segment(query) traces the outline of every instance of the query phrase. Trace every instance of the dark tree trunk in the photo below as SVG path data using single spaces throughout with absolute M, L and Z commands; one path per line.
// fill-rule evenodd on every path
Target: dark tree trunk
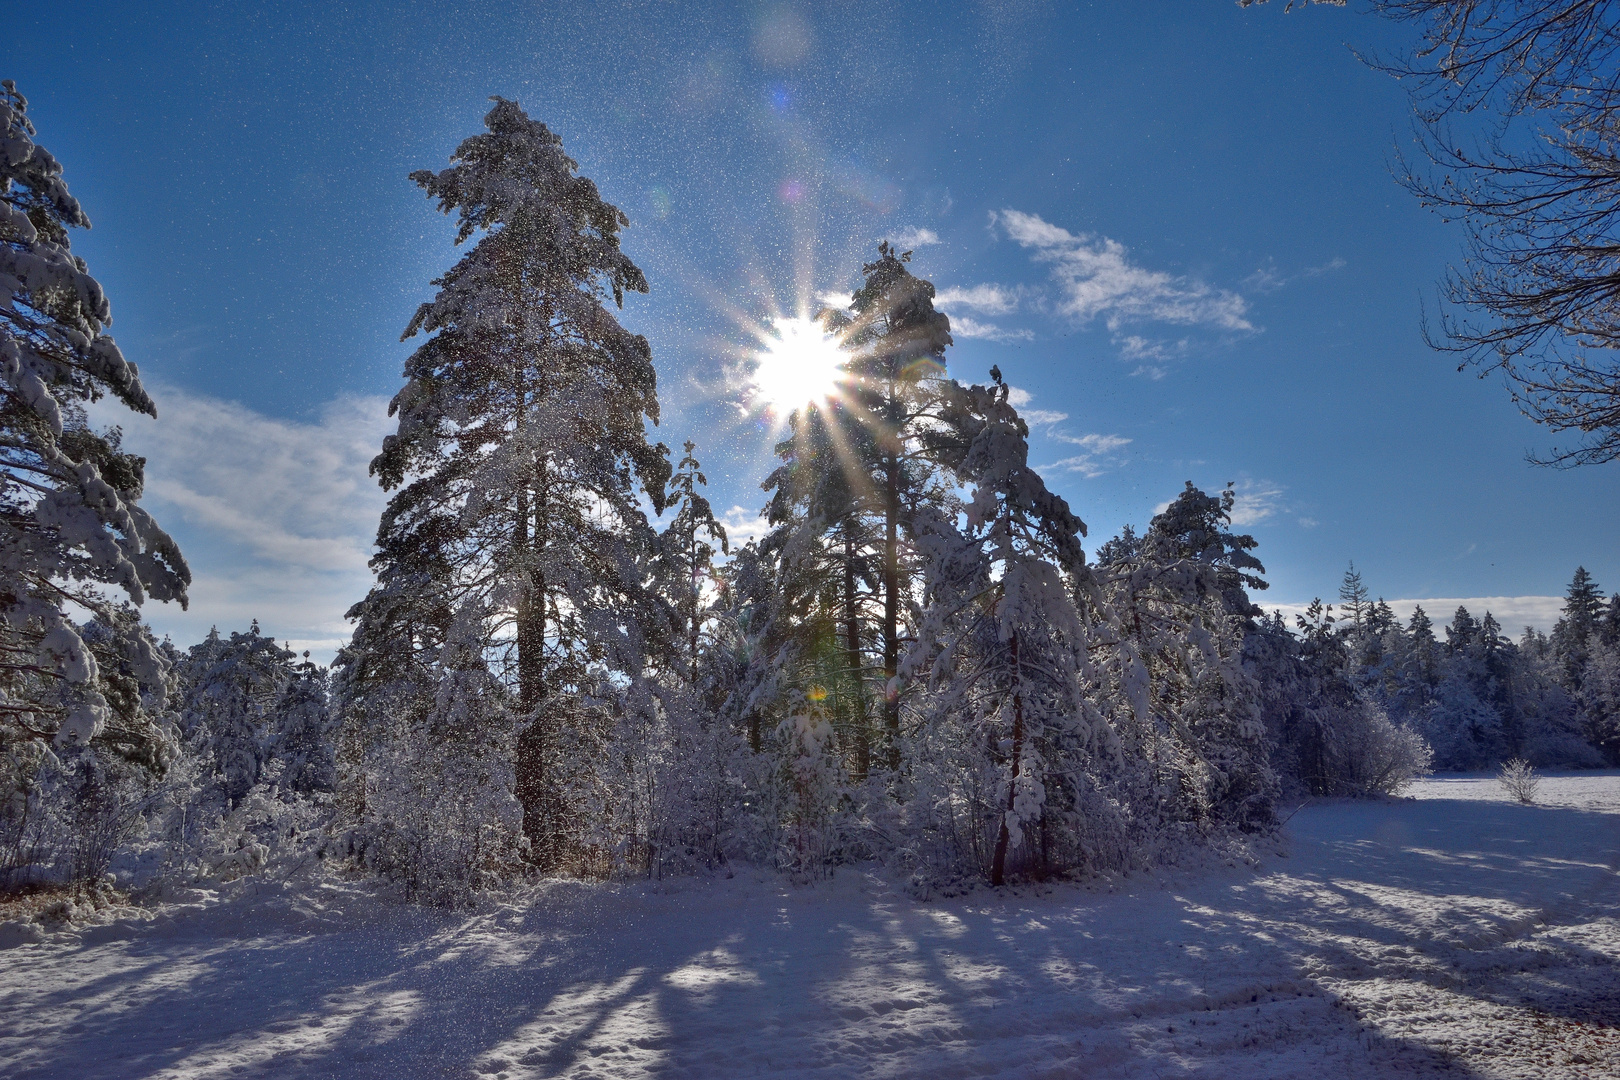
M 1015 690 L 1013 697 L 1014 715 L 1011 777 L 1005 811 L 1001 818 L 991 869 L 991 884 L 998 887 L 1004 883 L 1006 857 L 1010 844 L 1010 832 L 1007 822 L 1008 815 L 1014 811 L 1024 735 L 1021 691 Z M 1012 663 L 1016 687 L 1019 677 L 1019 636 L 1014 632 L 1011 642 Z
M 899 697 L 897 679 L 899 651 L 899 577 L 898 528 L 899 506 L 899 454 L 890 451 L 886 464 L 884 564 L 883 569 L 884 617 L 883 631 L 884 721 L 888 769 L 898 771 L 901 762 Z
M 859 618 L 855 568 L 855 542 L 850 523 L 846 521 L 844 536 L 844 578 L 845 634 L 846 663 L 849 671 L 849 683 L 852 689 L 855 726 L 855 772 L 857 780 L 864 780 L 869 773 L 871 750 L 859 632 Z
M 545 701 L 546 581 L 537 560 L 544 545 L 544 463 L 537 465 L 537 483 L 534 497 L 532 538 L 530 492 L 525 490 L 518 495 L 517 551 L 528 568 L 526 586 L 518 602 L 516 636 L 518 656 L 519 708 L 525 726 L 517 739 L 515 767 L 515 793 L 523 810 L 523 830 L 531 845 L 531 859 L 545 867 L 555 859 L 556 840 L 550 820 L 555 816 L 548 765 L 555 733 L 542 707 Z

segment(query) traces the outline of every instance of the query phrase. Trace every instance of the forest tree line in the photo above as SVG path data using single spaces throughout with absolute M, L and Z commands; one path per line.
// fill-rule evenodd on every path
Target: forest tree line
M 0 762 L 0 884 L 238 876 L 275 862 L 333 865 L 397 882 L 408 896 L 443 903 L 536 874 L 664 875 L 749 861 L 810 878 L 842 863 L 880 859 L 927 890 L 1025 877 L 1126 872 L 1268 833 L 1285 796 L 1386 794 L 1431 766 L 1479 769 L 1512 755 L 1559 767 L 1616 764 L 1619 605 L 1580 572 L 1558 630 L 1509 643 L 1493 619 L 1456 612 L 1442 642 L 1421 610 L 1405 625 L 1348 575 L 1336 613 L 1319 603 L 1290 627 L 1251 597 L 1266 587 L 1254 537 L 1232 532 L 1233 492 L 1184 487 L 1152 521 L 1085 552 L 1086 525 L 1029 463 L 1029 430 L 999 369 L 981 386 L 949 376 L 950 324 L 906 253 L 880 243 L 848 305 L 818 316 L 847 352 L 838 394 L 794 412 L 763 487 L 768 534 L 734 550 L 712 510 L 694 443 L 677 454 L 647 435 L 660 419 L 652 347 L 615 315 L 648 281 L 619 245 L 628 218 L 601 196 L 547 127 L 502 98 L 443 170 L 410 176 L 454 220 L 465 252 L 404 329 L 412 351 L 372 473 L 391 496 L 378 527 L 372 591 L 352 609 L 353 637 L 325 670 L 250 627 L 182 650 L 155 639 L 138 614 L 147 597 L 184 602 L 191 575 L 175 544 L 139 506 L 145 462 L 123 451 L 118 430 L 93 431 L 83 405 L 106 395 L 153 415 L 156 408 L 106 332 L 110 308 L 67 235 L 88 223 L 7 82 L 0 173 L 0 413 L 5 501 L 0 510 Z

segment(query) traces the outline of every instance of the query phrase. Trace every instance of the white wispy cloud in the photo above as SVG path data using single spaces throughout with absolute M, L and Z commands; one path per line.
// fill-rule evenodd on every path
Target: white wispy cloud
M 1061 441 L 1081 446 L 1099 453 L 1107 453 L 1123 447 L 1132 442 L 1131 438 L 1108 434 L 1088 434 L 1076 437 L 1063 434 L 1054 434 L 1054 437 Z
M 941 243 L 937 233 L 930 229 L 917 227 L 909 227 L 892 234 L 888 238 L 893 245 L 903 251 Z
M 384 397 L 347 397 L 328 402 L 311 422 L 274 418 L 237 403 L 173 389 L 156 388 L 160 419 L 152 421 L 103 405 L 93 411 L 93 421 L 123 427 L 126 448 L 147 457 L 145 504 L 176 537 L 195 572 L 189 612 L 172 605 L 148 604 L 142 615 L 183 647 L 201 639 L 212 625 L 224 630 L 243 629 L 256 617 L 268 634 L 316 652 L 323 661 L 348 637 L 345 609 L 364 596 L 372 580 L 367 564 L 385 495 L 368 474 L 368 465 L 391 426 Z
M 1278 269 L 1274 260 L 1268 259 L 1266 265 L 1259 267 L 1242 282 L 1245 286 L 1257 292 L 1266 293 L 1278 290 L 1298 280 L 1312 278 L 1344 268 L 1348 263 L 1341 257 L 1334 257 L 1327 262 L 1316 266 L 1308 267 L 1294 274 L 1286 274 Z
M 1231 514 L 1231 524 L 1235 526 L 1246 526 L 1260 523 L 1275 516 L 1284 509 L 1283 499 L 1285 488 L 1266 480 L 1247 480 L 1236 485 L 1234 502 Z
M 726 531 L 730 547 L 734 551 L 743 546 L 751 540 L 759 540 L 770 531 L 770 527 L 764 516 L 757 511 L 748 509 L 740 505 L 734 505 L 721 516 L 720 521 Z
M 937 291 L 934 302 L 936 307 L 943 310 L 965 308 L 989 315 L 1006 315 L 1018 309 L 1020 297 L 1018 290 L 994 283 L 982 283 L 970 286 L 951 286 Z
M 1120 346 L 1122 358 L 1129 360 L 1156 362 L 1165 362 L 1184 357 L 1189 350 L 1190 343 L 1188 338 L 1181 338 L 1177 340 L 1150 339 L 1139 335 L 1122 335 L 1115 338 L 1115 343 Z
M 1056 424 L 1068 419 L 1068 414 L 1060 411 L 1037 409 L 1021 409 L 1020 414 L 1028 424 L 1035 426 L 1047 426 Z
M 1119 451 L 1133 441 L 1129 438 L 1111 434 L 1094 433 L 1078 436 L 1073 436 L 1057 433 L 1049 433 L 1056 439 L 1083 448 L 1082 452 L 1039 467 L 1042 471 L 1053 470 L 1077 473 L 1088 479 L 1099 477 L 1122 463 Z
M 1031 426 L 1047 426 L 1056 424 L 1068 419 L 1068 414 L 1063 412 L 1027 407 L 1034 398 L 1030 392 L 1020 387 L 1008 386 L 1008 401 Z
M 1012 330 L 1003 328 L 994 323 L 979 321 L 965 315 L 956 314 L 950 316 L 950 327 L 953 337 L 974 338 L 997 341 L 1014 340 L 1031 340 L 1035 337 L 1032 331 L 1025 329 Z
M 1020 302 L 1020 290 L 993 283 L 983 283 L 970 286 L 951 286 L 938 291 L 934 300 L 935 307 L 950 314 L 952 332 L 954 336 L 1002 341 L 1009 340 L 1033 340 L 1035 333 L 1026 329 L 1008 330 L 994 323 L 973 318 L 963 311 L 973 311 L 983 315 L 1007 315 L 1017 310 Z
M 1056 309 L 1082 323 L 1101 318 L 1111 332 L 1130 324 L 1156 322 L 1245 332 L 1255 330 L 1247 318 L 1248 302 L 1239 294 L 1192 279 L 1144 267 L 1132 262 L 1124 245 L 1107 237 L 1072 233 L 1033 214 L 1008 209 L 991 213 L 991 222 L 1023 247 L 1034 250 L 1034 259 L 1051 265 L 1051 275 L 1062 293 Z
M 1134 376 L 1144 376 L 1156 381 L 1164 378 L 1168 371 L 1167 364 L 1172 361 L 1184 357 L 1189 350 L 1189 339 L 1183 338 L 1173 341 L 1146 338 L 1140 335 L 1129 334 L 1114 336 L 1114 343 L 1120 347 L 1122 358 L 1129 361 L 1138 361 L 1138 366 L 1130 374 Z

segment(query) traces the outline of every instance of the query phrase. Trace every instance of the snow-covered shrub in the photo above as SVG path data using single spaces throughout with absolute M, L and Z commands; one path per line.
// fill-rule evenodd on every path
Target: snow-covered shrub
M 274 761 L 267 768 L 262 779 L 212 825 L 208 842 L 198 868 L 201 876 L 226 880 L 269 869 L 284 877 L 310 865 L 325 853 L 329 845 L 329 830 L 334 818 L 332 796 L 326 792 L 306 793 L 286 782 L 288 771 L 284 762 Z
M 100 882 L 121 848 L 146 831 L 148 817 L 161 800 L 161 785 L 152 773 L 93 745 L 60 757 L 50 754 L 33 763 L 29 779 L 15 788 L 9 802 L 0 809 L 0 890 L 35 881 L 71 883 Z
M 66 880 L 84 882 L 100 881 L 106 874 L 115 856 L 124 845 L 144 831 L 147 815 L 153 806 L 153 786 L 150 775 L 91 753 L 82 753 L 64 763 L 61 790 L 67 809 L 68 828 L 64 837 L 62 857 Z
M 845 779 L 833 751 L 833 731 L 813 687 L 810 695 L 779 725 L 775 741 L 781 758 L 787 801 L 777 859 L 778 865 L 802 880 L 822 874 L 837 846 L 835 822 Z
M 586 843 L 609 854 L 618 872 L 656 877 L 713 868 L 726 859 L 726 847 L 740 793 L 733 762 L 739 744 L 734 731 L 703 716 L 693 696 L 684 689 L 637 682 L 623 696 L 590 796 L 584 800 L 587 819 Z
M 1522 759 L 1516 758 L 1504 762 L 1499 770 L 1497 778 L 1506 793 L 1511 797 L 1524 804 L 1533 804 L 1540 781 L 1540 777 L 1530 763 Z
M 53 856 L 55 830 L 54 807 L 41 780 L 41 767 L 48 751 L 39 742 L 27 741 L 0 747 L 0 790 L 6 797 L 0 804 L 0 892 L 33 879 L 49 866 Z
M 521 810 L 511 796 L 510 747 L 488 747 L 458 739 L 436 740 L 419 736 L 400 740 L 381 750 L 371 761 L 377 772 L 360 835 L 359 854 L 367 867 L 402 884 L 408 897 L 429 903 L 453 906 L 509 880 L 522 851 Z
M 513 878 L 528 847 L 522 833 L 522 809 L 514 795 L 513 757 L 516 728 L 508 708 L 508 693 L 489 672 L 475 643 L 483 625 L 479 609 L 470 607 L 454 621 L 449 641 L 420 677 L 370 687 L 362 697 L 350 683 L 346 690 L 346 722 L 357 759 L 348 765 L 340 799 L 348 813 L 347 853 L 376 873 L 399 882 L 408 897 L 429 903 L 453 906 Z
M 1324 704 L 1313 711 L 1321 746 L 1319 761 L 1324 790 L 1331 795 L 1367 796 L 1396 794 L 1414 779 L 1429 773 L 1433 754 L 1421 735 L 1407 727 L 1394 723 L 1383 709 L 1370 701 L 1355 699 L 1345 704 Z

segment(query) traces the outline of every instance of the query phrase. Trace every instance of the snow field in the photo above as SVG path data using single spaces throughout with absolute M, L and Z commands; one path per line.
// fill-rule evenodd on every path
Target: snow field
M 552 881 L 492 910 L 457 916 L 390 906 L 349 885 L 256 886 L 228 900 L 199 894 L 158 913 L 0 951 L 0 1073 L 8 1077 L 451 1077 L 484 1080 L 553 1077 L 1245 1077 L 1614 1077 L 1620 1071 L 1620 774 L 1546 778 L 1536 807 L 1507 803 L 1491 778 L 1435 778 L 1390 803 L 1309 803 L 1289 822 L 1284 846 L 1261 853 L 1259 868 L 1185 872 L 1092 886 L 1036 888 L 920 903 L 880 874 L 847 869 L 819 886 L 796 888 L 769 874 L 621 886 Z

